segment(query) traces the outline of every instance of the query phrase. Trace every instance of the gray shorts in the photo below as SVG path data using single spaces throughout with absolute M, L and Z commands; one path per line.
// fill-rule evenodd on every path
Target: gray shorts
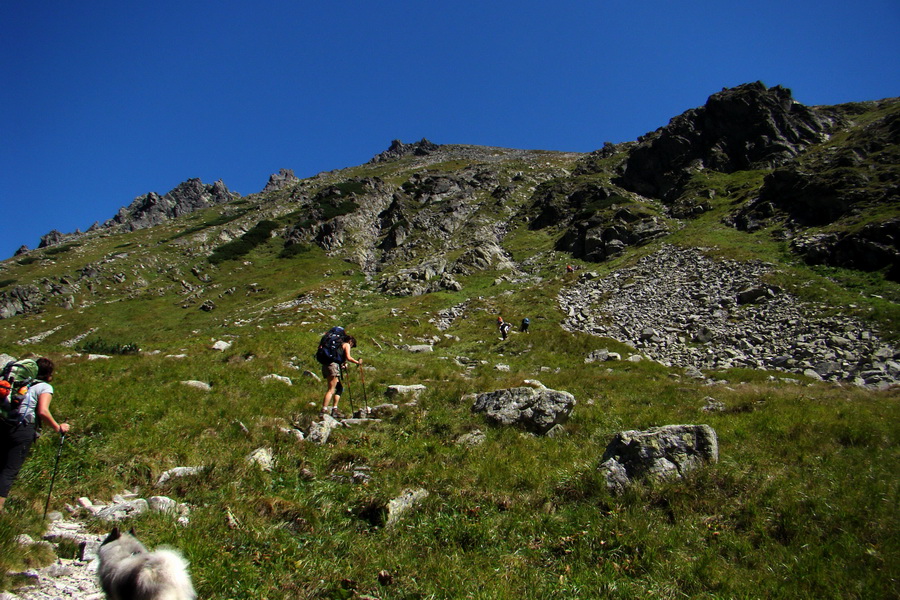
M 340 377 L 341 373 L 340 371 L 341 367 L 339 363 L 331 363 L 322 366 L 322 373 L 323 377 L 327 379 L 331 377 Z

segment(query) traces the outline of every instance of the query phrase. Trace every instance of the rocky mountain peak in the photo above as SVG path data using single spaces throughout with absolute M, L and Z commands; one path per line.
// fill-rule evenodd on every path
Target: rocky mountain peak
M 199 178 L 192 178 L 180 184 L 163 196 L 153 192 L 137 197 L 128 207 L 124 207 L 111 219 L 104 224 L 105 227 L 123 226 L 128 230 L 132 231 L 154 226 L 173 218 L 188 214 L 196 210 L 225 203 L 240 197 L 229 191 L 223 182 L 219 180 L 212 184 L 203 184 Z
M 792 160 L 812 144 L 824 141 L 840 121 L 835 115 L 802 105 L 793 100 L 790 89 L 779 86 L 768 88 L 760 81 L 724 90 L 709 97 L 704 106 L 689 110 L 674 118 L 665 126 L 640 138 L 638 146 L 631 152 L 621 176 L 616 182 L 626 189 L 648 197 L 672 201 L 680 195 L 692 171 L 704 168 L 726 173 L 741 170 L 778 167 Z
M 372 158 L 369 162 L 374 163 L 386 162 L 399 159 L 405 156 L 425 156 L 439 149 L 440 146 L 431 142 L 424 137 L 420 141 L 410 144 L 405 144 L 398 140 L 394 139 L 388 149 Z
M 264 193 L 278 190 L 300 181 L 291 169 L 280 169 L 278 173 L 270 175 L 268 182 L 262 191 Z

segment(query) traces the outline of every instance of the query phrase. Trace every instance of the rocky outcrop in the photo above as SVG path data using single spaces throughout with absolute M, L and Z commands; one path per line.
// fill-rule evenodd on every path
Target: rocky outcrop
M 408 156 L 424 156 L 434 152 L 440 148 L 440 146 L 431 142 L 425 138 L 412 144 L 405 144 L 398 140 L 393 140 L 389 148 L 371 159 L 369 163 L 377 163 L 386 162 L 399 159 Z
M 569 252 L 575 257 L 594 262 L 601 262 L 624 252 L 629 247 L 640 246 L 670 234 L 670 228 L 665 220 L 657 216 L 640 211 L 621 208 L 609 218 L 595 217 L 589 220 L 573 224 L 557 244 L 557 249 Z
M 484 413 L 487 419 L 494 424 L 506 426 L 514 425 L 543 436 L 567 421 L 576 403 L 574 396 L 567 392 L 543 388 L 519 387 L 478 394 L 475 398 L 472 407 L 473 412 Z
M 238 195 L 230 192 L 221 180 L 209 185 L 202 183 L 200 179 L 193 178 L 184 182 L 163 196 L 153 192 L 137 198 L 127 207 L 120 209 L 116 216 L 105 223 L 105 227 L 122 226 L 128 230 L 133 231 L 161 224 L 171 219 L 188 214 L 196 210 L 225 203 L 237 199 Z
M 279 190 L 292 185 L 300 181 L 291 169 L 280 169 L 278 173 L 270 175 L 269 180 L 261 192 L 264 193 Z
M 529 226 L 536 230 L 551 227 L 564 228 L 565 232 L 556 245 L 557 250 L 569 252 L 575 257 L 594 262 L 601 262 L 622 253 L 627 247 L 642 245 L 670 233 L 669 226 L 656 210 L 621 189 L 592 180 L 583 181 L 576 180 L 556 180 L 540 185 L 533 195 L 528 212 L 534 215 Z
M 637 481 L 662 481 L 682 478 L 703 465 L 718 462 L 718 439 L 715 431 L 709 425 L 671 425 L 643 431 L 625 431 L 617 433 L 604 452 L 599 469 L 603 475 L 608 489 L 612 494 L 620 494 Z
M 821 264 L 865 271 L 876 271 L 884 269 L 887 278 L 900 283 L 900 219 L 892 219 L 885 222 L 869 224 L 857 231 L 838 233 L 820 233 L 801 236 L 791 241 L 791 249 L 798 254 L 809 264 Z
M 641 138 L 638 145 L 631 150 L 622 175 L 613 182 L 626 189 L 645 196 L 672 202 L 680 195 L 692 172 L 702 169 L 709 169 L 725 173 L 742 170 L 778 167 L 792 160 L 811 145 L 824 141 L 839 121 L 834 115 L 801 105 L 793 100 L 790 90 L 779 86 L 768 88 L 759 81 L 724 90 L 709 97 L 703 107 L 689 110 L 671 120 L 669 124 Z
M 38 248 L 45 248 L 60 244 L 67 239 L 66 235 L 54 229 L 43 236 L 41 238 Z
M 743 206 L 732 216 L 731 221 L 740 230 L 754 230 L 773 220 L 785 221 L 792 226 L 812 226 L 829 224 L 844 217 L 852 216 L 863 208 L 896 206 L 900 195 L 897 182 L 900 178 L 900 110 L 882 110 L 881 115 L 864 125 L 848 126 L 844 139 L 837 143 L 825 144 L 810 151 L 793 164 L 781 166 L 766 177 L 758 196 Z M 896 103 L 896 99 L 861 105 L 843 105 L 835 108 L 852 120 L 855 112 L 884 108 Z
M 15 286 L 11 290 L 0 293 L 0 319 L 5 319 L 10 318 L 18 314 L 24 314 L 39 311 L 47 301 L 46 295 L 35 285 L 26 285 L 24 286 Z
M 876 331 L 847 315 L 822 316 L 820 311 L 805 305 L 788 293 L 763 281 L 773 268 L 771 264 L 708 259 L 700 250 L 664 246 L 661 250 L 640 260 L 635 267 L 622 269 L 603 279 L 584 275 L 577 284 L 560 292 L 559 303 L 567 315 L 564 327 L 618 340 L 667 365 L 719 371 L 734 367 L 788 371 L 830 381 L 846 381 L 869 387 L 884 387 L 900 382 L 900 355 L 895 348 L 880 339 Z

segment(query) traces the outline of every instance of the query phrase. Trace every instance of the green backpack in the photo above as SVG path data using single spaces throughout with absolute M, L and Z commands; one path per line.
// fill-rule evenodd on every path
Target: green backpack
M 38 367 L 36 361 L 32 359 L 25 359 L 18 361 L 10 361 L 5 365 L 0 373 L 0 417 L 8 421 L 20 421 L 24 416 L 19 414 L 19 410 L 30 386 L 37 382 Z

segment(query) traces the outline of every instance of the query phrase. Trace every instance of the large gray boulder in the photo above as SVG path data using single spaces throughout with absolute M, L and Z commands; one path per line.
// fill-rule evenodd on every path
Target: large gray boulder
M 704 464 L 718 462 L 718 444 L 716 432 L 709 425 L 670 425 L 643 431 L 630 430 L 617 433 L 604 452 L 599 469 L 605 476 L 607 488 L 613 494 L 621 493 L 636 480 L 659 481 L 680 478 Z
M 513 425 L 522 427 L 528 431 L 542 435 L 546 434 L 556 426 L 567 421 L 576 403 L 574 396 L 567 392 L 544 388 L 518 387 L 480 394 L 476 396 L 472 411 L 485 414 L 489 421 L 499 425 Z

